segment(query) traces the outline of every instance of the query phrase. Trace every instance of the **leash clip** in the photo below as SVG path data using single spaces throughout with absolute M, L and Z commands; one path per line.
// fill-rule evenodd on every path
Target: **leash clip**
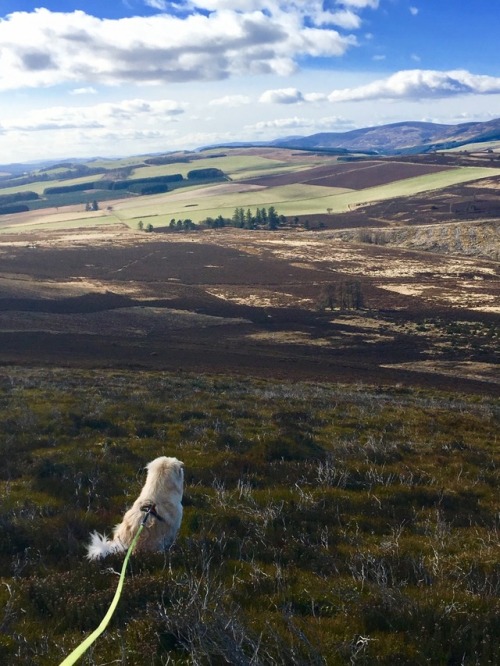
M 151 515 L 159 521 L 163 521 L 163 518 L 157 513 L 156 509 L 156 505 L 151 501 L 149 501 L 142 505 L 140 508 L 142 512 L 145 512 L 145 515 L 142 521 L 142 525 L 145 525 L 147 521 L 147 518 Z

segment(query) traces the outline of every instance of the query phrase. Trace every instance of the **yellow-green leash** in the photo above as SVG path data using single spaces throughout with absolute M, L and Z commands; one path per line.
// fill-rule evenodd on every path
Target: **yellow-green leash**
M 60 666 L 70 666 L 76 663 L 101 634 L 103 633 L 116 609 L 120 598 L 124 583 L 127 565 L 131 555 L 136 545 L 150 513 L 155 514 L 155 507 L 152 505 L 147 507 L 146 514 L 139 527 L 138 531 L 128 549 L 123 563 L 117 588 L 113 599 L 105 616 L 96 630 L 91 634 L 60 663 Z

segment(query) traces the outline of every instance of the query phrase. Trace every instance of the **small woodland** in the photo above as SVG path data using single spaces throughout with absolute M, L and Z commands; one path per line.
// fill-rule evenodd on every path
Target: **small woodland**
M 181 173 L 139 178 L 129 178 L 134 168 L 118 169 L 92 169 L 83 165 L 75 165 L 57 174 L 59 183 L 79 177 L 84 177 L 85 181 L 65 185 L 59 184 L 44 188 L 42 196 L 35 191 L 23 190 L 7 194 L 1 194 L 2 190 L 20 187 L 33 183 L 42 182 L 49 179 L 47 172 L 42 170 L 29 176 L 10 178 L 0 178 L 0 215 L 24 212 L 54 206 L 58 207 L 67 205 L 82 204 L 86 206 L 85 210 L 98 210 L 100 201 L 144 195 L 153 195 L 192 185 L 226 181 L 228 177 L 218 168 L 201 168 L 188 171 L 185 178 Z M 92 175 L 100 175 L 96 181 L 87 179 Z
M 221 214 L 214 218 L 208 217 L 202 220 L 197 224 L 190 219 L 178 219 L 172 218 L 167 227 L 161 227 L 156 231 L 183 232 L 204 229 L 220 229 L 230 226 L 243 229 L 252 230 L 258 229 L 275 230 L 284 225 L 293 226 L 297 227 L 299 223 L 298 218 L 294 218 L 293 222 L 289 223 L 285 216 L 279 214 L 273 205 L 268 208 L 265 207 L 252 209 L 250 208 L 236 207 L 231 218 L 224 218 Z M 153 225 L 149 224 L 149 228 L 145 227 L 142 221 L 138 221 L 138 230 L 153 231 Z
M 497 665 L 500 661 L 499 463 L 498 432 L 499 403 L 494 398 L 398 387 L 297 383 L 146 371 L 79 370 L 3 367 L 0 372 L 0 663 L 56 665 L 99 625 L 115 592 L 122 558 L 115 555 L 98 564 L 84 559 L 90 531 L 109 532 L 136 497 L 145 479 L 144 465 L 159 455 L 176 456 L 185 463 L 184 519 L 177 541 L 166 554 L 132 555 L 120 603 L 108 629 L 80 662 L 84 664 L 162 665 L 171 664 L 306 665 L 385 664 Z

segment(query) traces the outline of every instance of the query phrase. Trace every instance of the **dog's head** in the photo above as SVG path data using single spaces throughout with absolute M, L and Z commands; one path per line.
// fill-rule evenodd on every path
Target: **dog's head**
M 163 478 L 170 485 L 174 486 L 178 492 L 182 495 L 183 484 L 184 478 L 183 463 L 174 457 L 161 456 L 148 463 L 145 468 L 148 470 L 148 476 L 153 476 L 157 478 Z

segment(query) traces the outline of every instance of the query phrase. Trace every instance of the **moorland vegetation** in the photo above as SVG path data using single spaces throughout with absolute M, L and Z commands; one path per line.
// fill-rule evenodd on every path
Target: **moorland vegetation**
M 143 466 L 159 454 L 175 455 L 185 463 L 184 521 L 175 546 L 165 555 L 134 555 L 120 605 L 111 625 L 86 658 L 84 663 L 159 664 L 496 664 L 499 658 L 500 572 L 498 561 L 498 400 L 411 389 L 268 381 L 154 372 L 3 368 L 0 374 L 2 468 L 0 526 L 1 617 L 0 655 L 3 664 L 56 664 L 99 624 L 114 593 L 121 558 L 110 559 L 104 567 L 85 561 L 88 533 L 111 526 L 134 499 L 143 481 Z

